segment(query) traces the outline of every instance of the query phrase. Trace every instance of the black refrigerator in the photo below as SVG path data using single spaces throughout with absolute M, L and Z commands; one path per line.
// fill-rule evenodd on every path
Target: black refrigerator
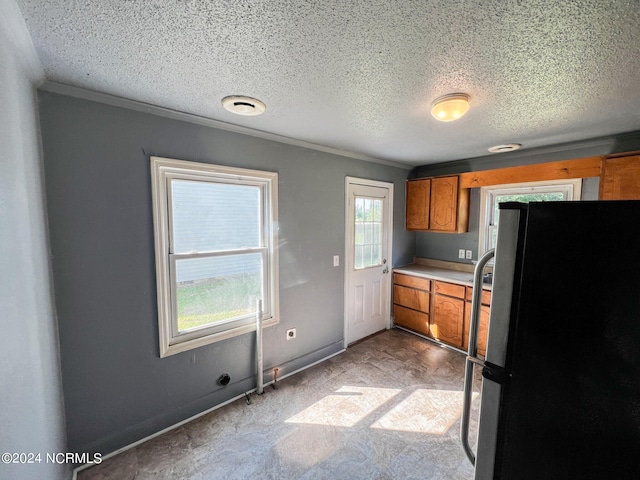
M 609 201 L 605 202 L 553 202 L 501 204 L 493 277 L 493 287 L 486 358 L 478 358 L 476 348 L 477 314 L 473 315 L 467 364 L 465 396 L 468 403 L 474 367 L 483 369 L 476 451 L 467 444 L 469 403 L 465 404 L 463 420 L 463 446 L 475 467 L 475 480 L 577 479 L 640 479 L 640 201 Z M 479 262 L 475 277 L 481 282 L 483 265 L 492 254 L 488 254 Z

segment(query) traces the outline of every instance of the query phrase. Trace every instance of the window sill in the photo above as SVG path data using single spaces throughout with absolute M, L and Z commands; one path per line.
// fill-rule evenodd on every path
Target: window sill
M 162 358 L 203 346 L 211 344 L 248 333 L 256 331 L 256 323 L 250 324 L 228 329 L 221 332 L 211 334 L 187 340 L 171 343 L 169 341 L 161 343 L 160 348 L 160 357 Z M 269 327 L 277 324 L 278 320 L 274 318 L 263 321 L 263 328 Z

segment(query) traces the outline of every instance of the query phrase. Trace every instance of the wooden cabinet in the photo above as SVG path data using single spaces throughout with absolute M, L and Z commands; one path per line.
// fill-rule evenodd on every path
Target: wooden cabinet
M 602 161 L 602 168 L 600 180 L 600 189 L 599 198 L 602 200 L 633 200 L 640 199 L 640 155 L 632 156 L 613 158 L 607 158 Z
M 430 225 L 430 229 L 436 231 L 447 232 L 456 231 L 457 225 L 458 177 L 454 176 L 452 177 L 446 177 L 434 178 L 431 183 Z
M 460 285 L 446 283 L 446 282 L 435 281 L 435 293 L 433 301 L 433 317 L 431 321 L 430 330 L 431 336 L 436 339 L 448 344 L 459 348 L 463 348 L 464 325 L 465 287 Z
M 394 323 L 424 335 L 429 335 L 430 288 L 431 286 L 431 281 L 424 278 L 395 273 L 394 276 L 394 287 L 393 291 L 394 297 Z
M 394 305 L 394 323 L 400 326 L 460 349 L 468 350 L 472 292 L 472 288 L 463 285 L 399 273 L 394 273 L 393 301 Z M 491 296 L 491 291 L 483 290 L 482 294 L 479 330 L 478 337 L 478 353 L 484 356 L 486 352 L 486 346 Z
M 427 313 L 429 312 L 429 293 L 424 291 L 419 290 L 398 285 L 394 285 L 394 300 L 396 304 L 407 306 L 407 307 Z
M 429 230 L 429 224 L 431 184 L 430 179 L 417 180 L 407 181 L 406 206 L 406 230 Z
M 477 350 L 478 354 L 484 356 L 486 355 L 486 349 L 488 329 L 490 309 L 491 292 L 487 290 L 483 290 L 481 298 L 481 305 L 479 322 Z M 469 333 L 469 329 L 471 317 L 472 288 L 467 286 L 466 291 L 465 318 L 465 326 L 463 346 L 464 350 L 468 350 Z
M 406 230 L 458 233 L 468 231 L 469 189 L 460 189 L 458 176 L 449 176 L 412 180 L 407 180 L 406 215 Z
M 428 314 L 407 308 L 400 305 L 394 304 L 394 323 L 398 325 L 409 329 L 426 336 L 429 334 L 429 318 Z

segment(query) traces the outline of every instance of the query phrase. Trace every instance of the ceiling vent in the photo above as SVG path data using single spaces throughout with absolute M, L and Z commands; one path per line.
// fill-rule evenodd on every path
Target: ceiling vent
M 247 116 L 253 116 L 260 115 L 265 112 L 266 106 L 262 101 L 246 96 L 228 96 L 222 99 L 222 104 L 225 109 L 232 113 Z
M 513 151 L 519 149 L 522 145 L 518 143 L 510 143 L 512 144 L 507 144 L 497 145 L 489 148 L 488 151 L 492 153 L 501 153 Z

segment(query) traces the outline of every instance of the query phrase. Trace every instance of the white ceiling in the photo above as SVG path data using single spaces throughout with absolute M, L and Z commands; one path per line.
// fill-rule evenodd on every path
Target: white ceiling
M 517 1 L 513 0 L 218 0 L 17 0 L 46 73 L 47 79 L 370 157 L 414 166 L 486 155 L 488 146 L 517 142 L 527 149 L 640 130 L 640 2 L 636 0 Z M 433 99 L 452 92 L 465 92 L 471 96 L 471 111 L 458 122 L 439 123 L 429 115 Z M 224 111 L 220 102 L 225 95 L 250 95 L 266 102 L 267 112 L 259 117 L 240 117 Z

